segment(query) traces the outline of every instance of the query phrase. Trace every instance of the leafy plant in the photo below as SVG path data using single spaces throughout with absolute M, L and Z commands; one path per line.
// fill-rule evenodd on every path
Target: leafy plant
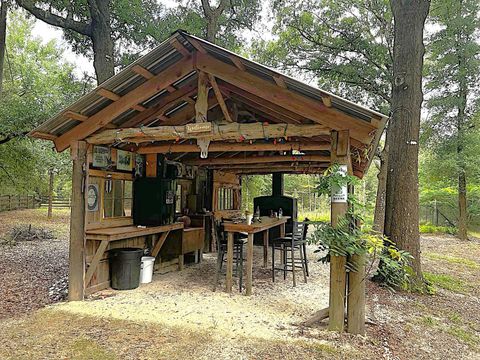
M 413 257 L 406 251 L 399 250 L 392 241 L 381 234 L 373 231 L 363 231 L 360 225 L 363 221 L 362 217 L 359 215 L 362 205 L 354 195 L 348 195 L 348 210 L 344 217 L 338 218 L 336 226 L 323 222 L 313 222 L 314 230 L 309 238 L 309 242 L 319 245 L 316 252 L 323 254 L 318 260 L 324 263 L 330 262 L 331 256 L 341 256 L 347 258 L 347 271 L 358 271 L 358 264 L 352 260 L 354 255 L 365 256 L 368 264 L 366 274 L 380 275 L 383 285 L 393 289 L 408 289 L 410 283 L 409 278 L 414 274 L 409 264 Z M 333 164 L 318 181 L 317 190 L 321 195 L 330 194 L 337 188 L 357 183 L 358 179 L 349 175 L 342 174 L 338 164 Z M 382 262 L 382 267 L 377 266 L 378 262 Z

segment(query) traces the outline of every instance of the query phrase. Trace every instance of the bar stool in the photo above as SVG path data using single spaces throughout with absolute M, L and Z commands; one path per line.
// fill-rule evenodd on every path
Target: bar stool
M 306 242 L 307 224 L 300 222 L 293 222 L 292 234 L 289 236 L 277 238 L 272 241 L 272 281 L 275 282 L 275 271 L 282 271 L 285 279 L 287 272 L 292 272 L 293 282 L 293 286 L 296 287 L 296 269 L 302 269 L 305 284 L 307 281 L 307 271 L 308 267 L 306 253 Z M 275 256 L 276 250 L 280 252 L 281 258 L 280 256 L 281 263 L 278 265 L 275 264 Z
M 215 278 L 214 291 L 216 291 L 220 275 L 222 271 L 223 265 L 227 261 L 225 255 L 227 252 L 228 244 L 226 234 L 224 230 L 223 223 L 223 219 L 215 224 L 218 242 L 216 271 Z M 234 271 L 233 275 L 239 277 L 239 291 L 242 292 L 243 280 L 243 272 L 244 252 L 244 246 L 247 241 L 247 237 L 244 237 L 239 234 L 235 234 L 234 238 L 233 247 L 233 251 Z

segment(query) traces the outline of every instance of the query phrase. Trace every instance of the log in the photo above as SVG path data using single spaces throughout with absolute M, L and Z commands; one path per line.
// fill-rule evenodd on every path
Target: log
M 264 151 L 288 151 L 292 150 L 303 151 L 325 151 L 330 150 L 330 143 L 307 143 L 295 142 L 279 143 L 275 144 L 271 143 L 252 143 L 254 144 L 244 143 L 215 142 L 210 144 L 209 149 L 210 152 L 240 152 L 245 151 L 249 152 Z M 198 146 L 194 144 L 164 144 L 162 145 L 155 145 L 146 147 L 142 147 L 137 151 L 139 154 L 160 153 L 198 153 L 200 150 Z
M 228 157 L 224 158 L 220 157 L 216 158 L 201 159 L 195 160 L 186 160 L 185 163 L 187 164 L 200 166 L 215 165 L 226 164 L 230 165 L 243 164 L 269 164 L 277 162 L 317 162 L 330 163 L 330 157 L 323 155 L 305 155 L 301 156 L 283 155 L 277 155 L 275 156 L 266 156 L 234 157 Z
M 242 124 L 238 123 L 226 124 L 220 124 L 212 123 L 212 131 L 205 133 L 188 133 L 186 125 L 176 126 L 166 126 L 135 128 L 111 129 L 105 130 L 91 136 L 86 139 L 87 142 L 93 144 L 130 143 L 136 143 L 182 139 L 204 139 L 212 141 L 231 140 L 250 140 L 291 137 L 313 137 L 330 134 L 330 129 L 322 125 L 271 124 L 265 125 L 261 123 L 254 123 Z

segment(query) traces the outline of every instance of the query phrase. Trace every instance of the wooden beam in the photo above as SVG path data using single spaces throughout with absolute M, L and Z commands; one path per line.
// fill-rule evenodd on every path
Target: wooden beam
M 215 78 L 213 75 L 209 74 L 209 80 L 219 104 L 226 121 L 232 123 L 233 121 L 229 114 L 228 109 L 222 95 Z
M 287 89 L 287 85 L 284 80 L 284 78 L 280 75 L 273 75 L 273 78 L 277 85 L 285 89 Z
M 325 106 L 330 108 L 331 106 L 332 108 L 332 103 L 331 98 L 330 96 L 322 96 L 322 101 Z
M 239 70 L 244 71 L 246 71 L 245 65 L 243 63 L 241 59 L 236 56 L 232 55 L 230 55 L 229 58 Z
M 85 292 L 85 284 L 84 280 L 85 274 L 85 225 L 86 203 L 85 198 L 87 192 L 85 188 L 85 170 L 88 165 L 87 156 L 87 144 L 82 141 L 72 143 L 72 158 L 73 162 L 72 179 L 72 200 L 70 222 L 69 270 L 68 280 L 69 286 L 68 296 L 70 301 L 83 300 Z
M 263 123 L 250 123 L 246 124 L 233 123 L 229 124 L 212 124 L 212 131 L 208 133 L 188 133 L 185 125 L 179 126 L 165 126 L 153 127 L 104 130 L 89 137 L 87 141 L 93 144 L 109 144 L 115 142 L 133 142 L 158 141 L 174 140 L 178 138 L 183 139 L 194 139 L 201 138 L 213 141 L 232 140 L 238 140 L 241 136 L 246 140 L 251 140 L 268 138 L 295 137 L 314 137 L 328 133 L 330 130 L 319 124 L 311 125 L 275 124 L 264 125 Z
M 154 94 L 160 91 L 177 80 L 185 76 L 193 70 L 193 64 L 191 59 L 184 59 L 173 65 L 154 77 L 148 80 L 119 99 L 90 117 L 83 122 L 64 134 L 58 137 L 55 141 L 55 145 L 58 151 L 62 151 L 66 149 L 72 141 L 83 139 L 112 121 L 132 106 L 151 97 Z
M 66 117 L 82 122 L 87 120 L 89 118 L 86 116 L 69 110 L 64 113 Z
M 157 241 L 152 251 L 152 255 L 153 257 L 157 257 L 158 253 L 160 252 L 161 248 L 165 242 L 170 232 L 170 230 L 168 230 L 160 235 L 160 237 Z
M 191 37 L 189 37 L 188 40 L 197 51 L 203 54 L 207 54 L 207 52 L 203 46 L 202 46 L 200 42 L 195 39 Z
M 34 131 L 36 132 L 32 132 L 31 135 L 33 137 L 41 139 L 54 141 L 57 137 L 57 136 L 52 134 L 41 132 Z
M 210 158 L 204 159 L 186 160 L 184 162 L 192 165 L 203 166 L 212 165 L 227 164 L 231 165 L 240 164 L 257 164 L 264 163 L 287 162 L 294 163 L 299 162 L 311 162 L 330 163 L 330 157 L 322 155 L 308 155 L 300 156 L 284 155 L 286 156 L 278 155 L 272 156 L 241 157 L 229 158 Z
M 195 105 L 195 122 L 207 122 L 208 102 L 208 94 L 209 90 L 208 86 L 207 75 L 206 73 L 200 71 L 198 74 L 197 97 Z
M 191 122 L 194 122 L 196 114 L 195 110 L 195 106 L 187 105 L 182 110 L 170 115 L 167 121 L 162 124 L 167 125 L 184 125 Z M 217 100 L 215 96 L 209 96 L 208 101 L 208 106 L 207 111 L 217 106 L 218 104 Z
M 361 120 L 340 112 L 332 108 L 326 107 L 323 103 L 291 91 L 279 87 L 250 73 L 236 71 L 235 67 L 225 63 L 207 54 L 199 54 L 197 58 L 197 68 L 213 75 L 244 90 L 307 118 L 336 130 L 350 130 L 350 136 L 366 144 L 370 143 L 372 139 L 372 131 L 376 129 L 374 126 Z
M 346 295 L 346 257 L 331 255 L 330 268 L 329 312 L 329 329 L 336 331 L 343 332 L 344 328 L 344 319 Z M 337 132 L 332 130 L 331 139 L 331 162 L 343 165 L 347 165 L 349 148 L 349 135 L 348 131 Z M 337 226 L 340 219 L 344 217 L 348 210 L 348 204 L 346 199 L 343 201 L 331 202 L 331 223 L 333 227 Z
M 239 100 L 254 108 L 258 108 L 260 111 L 268 113 L 281 120 L 284 120 L 288 122 L 292 122 L 300 123 L 306 119 L 300 115 L 296 113 L 283 108 L 277 104 L 269 102 L 262 98 L 252 94 L 242 89 L 231 84 L 225 83 L 219 85 L 222 90 L 230 92 L 239 96 Z
M 148 80 L 154 77 L 154 74 L 149 71 L 140 65 L 136 64 L 138 65 L 134 65 L 131 70 L 141 76 Z
M 97 95 L 98 94 L 101 96 L 109 99 L 115 101 L 119 100 L 121 97 L 115 93 L 107 89 L 103 88 L 99 88 L 97 91 Z M 138 104 L 136 104 L 130 107 L 133 109 L 142 112 L 146 110 L 145 107 L 142 106 Z
M 173 38 L 170 42 L 172 46 L 174 46 L 176 50 L 180 52 L 184 57 L 189 57 L 191 54 L 189 50 L 185 48 L 185 47 L 177 38 Z
M 196 84 L 189 84 L 176 91 L 171 93 L 167 95 L 157 104 L 149 108 L 145 111 L 139 114 L 138 114 L 121 125 L 122 128 L 134 127 L 140 124 L 146 125 L 157 118 L 161 118 L 161 115 L 167 110 L 183 100 L 186 96 L 190 96 L 196 93 Z
M 314 167 L 290 166 L 288 167 L 271 167 L 273 168 L 268 167 L 264 169 L 251 169 L 247 168 L 243 169 L 236 169 L 228 170 L 235 173 L 239 175 L 246 174 L 244 175 L 250 174 L 254 175 L 255 174 L 259 174 L 257 175 L 264 174 L 280 173 L 289 174 L 322 174 L 328 168 L 327 166 L 321 167 Z
M 323 151 L 330 150 L 330 143 L 305 143 L 295 142 L 279 143 L 275 144 L 271 143 L 255 143 L 251 144 L 247 143 L 236 143 L 212 142 L 209 147 L 209 152 L 240 152 L 245 151 L 249 152 L 264 151 L 288 151 L 292 150 L 303 151 Z M 155 145 L 139 148 L 137 153 L 141 154 L 158 153 L 196 153 L 200 151 L 197 145 L 193 144 L 173 144 Z
M 209 169 L 216 170 L 230 171 L 267 170 L 265 171 L 274 170 L 291 170 L 291 171 L 299 169 L 301 170 L 310 169 L 319 169 L 317 168 L 325 169 L 328 167 L 329 163 L 291 163 L 291 164 L 283 162 L 284 163 L 272 163 L 250 164 L 228 164 L 216 165 L 208 166 Z

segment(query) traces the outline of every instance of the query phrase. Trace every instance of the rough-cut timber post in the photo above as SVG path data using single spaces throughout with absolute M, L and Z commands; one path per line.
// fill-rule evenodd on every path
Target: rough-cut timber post
M 72 181 L 72 202 L 71 207 L 70 230 L 69 268 L 69 290 L 68 297 L 70 301 L 77 300 L 83 300 L 84 296 L 85 254 L 84 255 L 85 239 L 85 177 L 87 165 L 87 144 L 81 140 L 71 145 L 71 153 L 73 162 Z
M 348 285 L 347 308 L 347 324 L 349 333 L 365 335 L 365 256 L 353 255 L 351 260 L 356 266 L 357 272 L 350 271 L 348 275 Z
M 343 332 L 344 328 L 344 321 L 346 289 L 346 258 L 341 256 L 331 256 L 330 263 L 330 283 L 329 306 L 329 330 Z M 349 133 L 347 129 L 346 131 L 332 131 L 331 136 L 331 142 L 332 146 L 331 151 L 331 157 L 332 163 L 337 163 L 340 165 L 348 165 L 349 161 Z M 339 218 L 343 217 L 346 214 L 348 206 L 347 202 L 331 202 L 331 222 L 332 226 L 336 226 Z

